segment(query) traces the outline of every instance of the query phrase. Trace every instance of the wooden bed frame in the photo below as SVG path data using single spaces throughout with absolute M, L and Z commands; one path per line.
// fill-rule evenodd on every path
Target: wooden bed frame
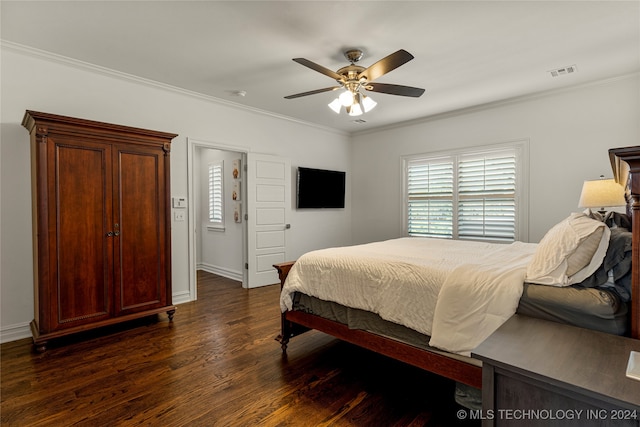
M 632 297 L 630 305 L 630 337 L 636 339 L 640 339 L 640 146 L 627 147 L 612 149 L 609 150 L 609 156 L 614 175 L 614 179 L 626 188 L 627 212 L 631 217 L 632 223 L 632 260 L 631 293 Z
M 299 311 L 286 311 L 281 318 L 281 334 L 276 338 L 285 353 L 290 338 L 312 329 L 326 333 L 340 339 L 428 371 L 477 388 L 482 388 L 482 368 L 466 361 L 458 359 L 444 353 L 419 348 L 385 337 L 361 330 L 350 329 L 344 324 L 325 319 L 319 316 Z M 627 188 L 627 211 L 632 218 L 632 301 L 630 305 L 630 337 L 640 340 L 640 146 L 635 146 L 608 150 L 615 180 Z M 294 261 L 274 265 L 278 272 L 282 287 Z

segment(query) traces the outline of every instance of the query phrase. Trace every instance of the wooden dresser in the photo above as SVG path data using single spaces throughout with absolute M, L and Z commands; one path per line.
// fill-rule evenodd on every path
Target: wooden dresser
M 640 381 L 626 377 L 627 362 L 631 351 L 640 351 L 640 340 L 623 337 L 519 315 L 515 315 L 473 351 L 473 357 L 483 361 L 482 396 L 482 412 L 470 414 L 483 421 L 483 426 L 640 426 Z
M 31 324 L 34 342 L 38 351 L 44 351 L 49 340 L 70 334 L 164 312 L 172 319 L 175 309 L 171 302 L 170 199 L 169 158 L 171 141 L 176 135 L 26 110 L 22 125 L 30 132 L 32 176 L 35 317 Z

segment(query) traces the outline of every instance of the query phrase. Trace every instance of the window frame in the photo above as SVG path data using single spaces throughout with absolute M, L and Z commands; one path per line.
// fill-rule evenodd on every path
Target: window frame
M 514 240 L 527 242 L 529 237 L 528 233 L 529 201 L 529 139 L 520 139 L 512 141 L 496 144 L 469 147 L 459 149 L 427 152 L 402 156 L 401 160 L 402 182 L 402 232 L 404 236 L 412 236 L 409 232 L 408 166 L 412 162 L 420 160 L 427 161 L 441 159 L 451 159 L 453 164 L 452 227 L 451 237 L 445 236 L 429 236 L 429 237 L 459 240 L 459 217 L 458 213 L 459 205 L 458 170 L 458 164 L 461 157 L 477 156 L 508 150 L 513 150 L 515 154 L 515 171 L 516 187 L 514 200 L 515 206 L 514 226 L 515 230 Z M 497 240 L 489 238 L 473 238 L 465 237 L 464 240 L 499 242 L 510 242 L 510 240 Z
M 207 220 L 207 228 L 214 230 L 224 230 L 225 225 L 224 221 L 225 217 L 224 213 L 225 209 L 224 196 L 224 160 L 219 160 L 221 161 L 209 162 L 207 166 L 207 184 L 208 204 L 207 213 L 208 211 Z M 220 168 L 219 202 L 220 206 L 220 219 L 215 219 L 215 212 L 213 212 L 215 203 L 215 194 L 215 187 L 212 189 L 211 175 L 214 168 Z M 211 218 L 213 214 L 214 218 Z

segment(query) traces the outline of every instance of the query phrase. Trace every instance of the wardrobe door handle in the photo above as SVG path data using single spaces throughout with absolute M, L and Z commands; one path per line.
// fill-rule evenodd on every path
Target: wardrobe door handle
M 106 237 L 111 237 L 115 234 L 111 231 L 110 231 L 106 233 Z
M 112 234 L 115 236 L 119 236 L 120 232 L 118 231 L 116 231 Z

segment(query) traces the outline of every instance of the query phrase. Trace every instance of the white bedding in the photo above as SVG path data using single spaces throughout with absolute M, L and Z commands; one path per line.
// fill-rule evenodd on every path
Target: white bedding
M 292 309 L 292 296 L 297 291 L 325 300 L 376 313 L 386 320 L 394 322 L 431 336 L 430 345 L 451 352 L 467 355 L 515 312 L 522 293 L 527 264 L 533 255 L 536 245 L 527 243 L 497 244 L 465 241 L 410 237 L 354 246 L 324 249 L 304 254 L 292 267 L 282 290 L 280 303 L 282 312 Z

